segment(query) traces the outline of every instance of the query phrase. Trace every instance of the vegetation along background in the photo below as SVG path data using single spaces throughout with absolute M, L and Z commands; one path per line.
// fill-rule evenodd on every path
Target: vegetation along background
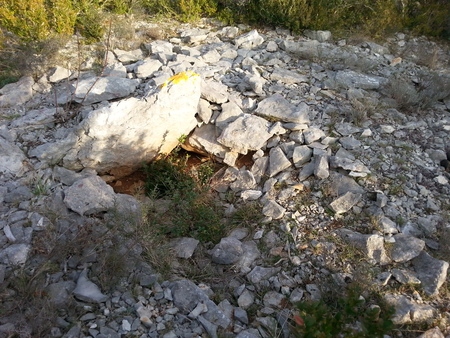
M 449 39 L 450 35 L 450 5 L 449 0 L 298 0 L 0 0 L 0 23 L 2 31 L 1 43 L 8 39 L 6 31 L 13 33 L 23 42 L 41 41 L 78 32 L 90 40 L 100 39 L 103 35 L 108 14 L 143 14 L 171 16 L 183 21 L 191 21 L 203 16 L 212 16 L 228 22 L 241 22 L 279 26 L 283 26 L 298 32 L 304 29 L 328 29 L 336 31 L 357 30 L 379 37 L 387 31 L 411 30 L 417 33 Z

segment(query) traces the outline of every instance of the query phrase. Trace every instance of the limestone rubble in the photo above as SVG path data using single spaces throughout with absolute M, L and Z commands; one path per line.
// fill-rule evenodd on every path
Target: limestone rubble
M 67 257 L 65 264 L 47 272 L 45 291 L 52 304 L 63 310 L 72 300 L 78 302 L 77 317 L 64 309 L 51 327 L 52 337 L 200 337 L 205 336 L 268 337 L 274 327 L 288 337 L 290 328 L 285 324 L 296 301 L 319 299 L 330 277 L 340 288 L 364 273 L 367 283 L 378 286 L 386 301 L 395 307 L 394 323 L 400 324 L 421 323 L 434 336 L 450 335 L 447 288 L 449 227 L 448 220 L 449 173 L 439 164 L 446 159 L 450 127 L 450 76 L 446 51 L 438 49 L 432 71 L 406 50 L 420 50 L 421 39 L 396 34 L 381 45 L 368 41 L 354 44 L 333 40 L 329 31 L 308 31 L 303 38 L 281 29 L 262 31 L 213 25 L 203 28 L 181 26 L 178 36 L 144 43 L 145 49 L 108 51 L 108 66 L 99 78 L 88 72 L 81 74 L 60 65 L 35 82 L 30 76 L 0 89 L 0 230 L 0 282 L 5 304 L 12 304 L 15 286 L 10 284 L 17 267 L 36 268 L 41 254 L 34 249 L 43 233 L 54 233 L 65 246 L 74 242 L 78 234 L 93 226 L 91 244 Z M 209 285 L 191 281 L 186 272 L 173 280 L 161 280 L 158 272 L 141 257 L 142 247 L 130 244 L 126 235 L 114 244 L 121 256 L 128 258 L 127 277 L 109 290 L 100 290 L 99 253 L 113 243 L 101 241 L 109 233 L 108 226 L 119 223 L 125 235 L 140 218 L 141 206 L 135 197 L 117 194 L 105 182 L 120 178 L 161 154 L 171 153 L 181 136 L 187 136 L 186 149 L 211 156 L 225 167 L 212 184 L 228 216 L 250 201 L 258 201 L 264 220 L 249 227 L 239 227 L 210 247 L 189 237 L 172 241 L 179 261 L 177 271 L 183 269 L 183 260 L 196 259 L 215 270 L 219 280 Z M 407 102 L 391 90 L 399 77 L 418 91 L 404 95 L 422 95 L 418 112 L 406 113 Z M 0 335 L 29 331 L 32 326 L 21 314 L 5 317 L 0 313 Z M 340 250 L 342 243 L 356 249 L 377 275 L 366 274 Z M 163 217 L 171 202 L 153 201 L 152 208 Z M 426 300 L 417 291 L 408 293 L 406 285 L 420 285 Z M 238 164 L 244 154 L 252 163 L 246 166 Z M 426 74 L 433 74 L 434 82 L 427 82 Z

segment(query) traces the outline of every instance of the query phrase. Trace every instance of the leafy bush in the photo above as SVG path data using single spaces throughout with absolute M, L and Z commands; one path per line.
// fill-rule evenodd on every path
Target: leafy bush
M 205 15 L 210 16 L 214 15 L 217 10 L 217 0 L 177 0 L 173 1 L 169 0 L 142 0 L 141 6 L 150 14 L 159 14 L 171 16 L 185 22 L 196 20 Z
M 103 16 L 102 9 L 96 0 L 78 0 L 77 9 L 78 7 L 78 14 L 74 26 L 74 30 L 78 32 L 87 39 L 86 43 L 88 43 L 100 40 L 103 36 L 105 32 L 105 27 L 103 23 Z
M 62 35 L 72 35 L 76 29 L 84 36 L 91 40 L 99 40 L 103 35 L 101 13 L 103 9 L 103 3 L 99 0 L 0 0 L 0 26 L 10 32 L 21 38 L 23 42 L 42 41 L 55 36 Z
M 167 159 L 159 159 L 143 167 L 147 177 L 147 181 L 145 183 L 145 189 L 147 194 L 155 198 L 172 197 L 180 193 L 187 193 L 195 189 L 195 180 L 186 172 L 186 168 L 184 165 L 176 164 Z
M 357 286 L 351 286 L 344 295 L 328 299 L 328 303 L 322 300 L 318 301 L 302 302 L 297 305 L 299 312 L 294 318 L 296 337 L 382 337 L 393 329 L 393 324 L 390 318 L 394 313 L 392 308 L 382 308 L 378 306 L 370 306 L 361 296 L 362 292 L 362 288 Z
M 46 9 L 44 0 L 17 1 L 13 0 L 0 0 L 0 22 L 1 26 L 16 34 L 25 40 L 42 40 L 48 36 L 50 29 L 50 24 L 47 17 Z
M 91 41 L 100 39 L 103 35 L 102 15 L 104 11 L 120 14 L 146 11 L 150 15 L 160 14 L 174 17 L 183 21 L 192 21 L 204 16 L 216 16 L 227 21 L 244 22 L 285 27 L 297 31 L 308 29 L 355 30 L 373 35 L 380 35 L 387 30 L 410 29 L 418 33 L 446 38 L 450 38 L 450 9 L 447 0 L 423 0 L 415 1 L 405 0 L 401 2 L 388 0 L 223 0 L 0 0 L 0 27 L 15 34 L 25 41 L 40 41 L 59 34 L 66 35 L 78 31 Z
M 224 229 L 221 221 L 222 213 L 211 196 L 208 191 L 208 184 L 213 172 L 212 168 L 205 164 L 200 165 L 197 169 L 196 175 L 187 169 L 187 157 L 179 157 L 177 148 L 169 157 L 156 160 L 144 166 L 144 170 L 147 177 L 145 184 L 145 188 L 146 194 L 152 198 L 157 199 L 165 198 L 172 200 L 172 207 L 166 214 L 164 219 L 153 219 L 154 224 L 160 229 L 160 232 L 170 237 L 178 237 L 187 236 L 196 238 L 203 242 L 215 242 L 224 236 Z
M 402 1 L 406 6 L 400 6 L 398 2 L 389 0 L 261 0 L 218 0 L 219 15 L 227 10 L 227 18 L 232 13 L 237 21 L 242 20 L 269 25 L 285 27 L 298 32 L 303 29 L 315 29 L 348 30 L 362 32 L 368 34 L 381 36 L 384 32 L 409 28 L 421 34 L 445 37 L 450 37 L 450 9 L 446 0 L 436 0 Z
M 405 17 L 405 26 L 413 30 L 417 33 L 426 35 L 446 38 L 450 40 L 450 8 L 448 0 L 422 0 L 418 1 L 406 1 L 406 6 L 402 9 Z
M 17 76 L 15 76 L 10 74 L 6 74 L 4 75 L 0 75 L 0 88 L 4 87 L 7 84 L 17 82 L 20 78 Z

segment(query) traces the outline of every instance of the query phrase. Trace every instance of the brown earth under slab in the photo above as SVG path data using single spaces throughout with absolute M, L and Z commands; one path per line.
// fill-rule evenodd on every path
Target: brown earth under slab
M 144 186 L 146 178 L 146 174 L 144 173 L 143 169 L 140 169 L 125 177 L 119 179 L 115 181 L 107 183 L 112 187 L 116 193 L 126 194 L 135 196 L 138 195 L 142 195 L 144 192 Z
M 147 177 L 143 169 L 139 169 L 131 174 L 114 181 L 107 183 L 112 187 L 116 193 L 126 194 L 135 196 L 139 195 L 143 195 L 145 192 L 145 188 L 144 188 Z M 198 154 L 189 152 L 181 151 L 179 156 L 186 156 L 187 153 L 189 156 L 187 163 L 188 168 L 190 169 L 203 163 L 211 159 Z M 255 152 L 250 152 L 246 155 L 240 156 L 236 162 L 236 167 L 240 168 L 244 166 L 248 169 L 253 165 L 253 161 L 252 157 Z M 216 173 L 220 167 L 215 169 Z

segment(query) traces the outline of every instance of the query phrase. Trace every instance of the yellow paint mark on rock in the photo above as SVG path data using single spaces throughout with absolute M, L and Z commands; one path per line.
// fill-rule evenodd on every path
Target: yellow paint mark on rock
M 170 84 L 176 84 L 182 82 L 182 81 L 186 81 L 190 78 L 195 76 L 199 76 L 199 75 L 191 71 L 183 71 L 185 72 L 181 72 L 171 77 L 163 83 L 160 87 L 162 88 Z

